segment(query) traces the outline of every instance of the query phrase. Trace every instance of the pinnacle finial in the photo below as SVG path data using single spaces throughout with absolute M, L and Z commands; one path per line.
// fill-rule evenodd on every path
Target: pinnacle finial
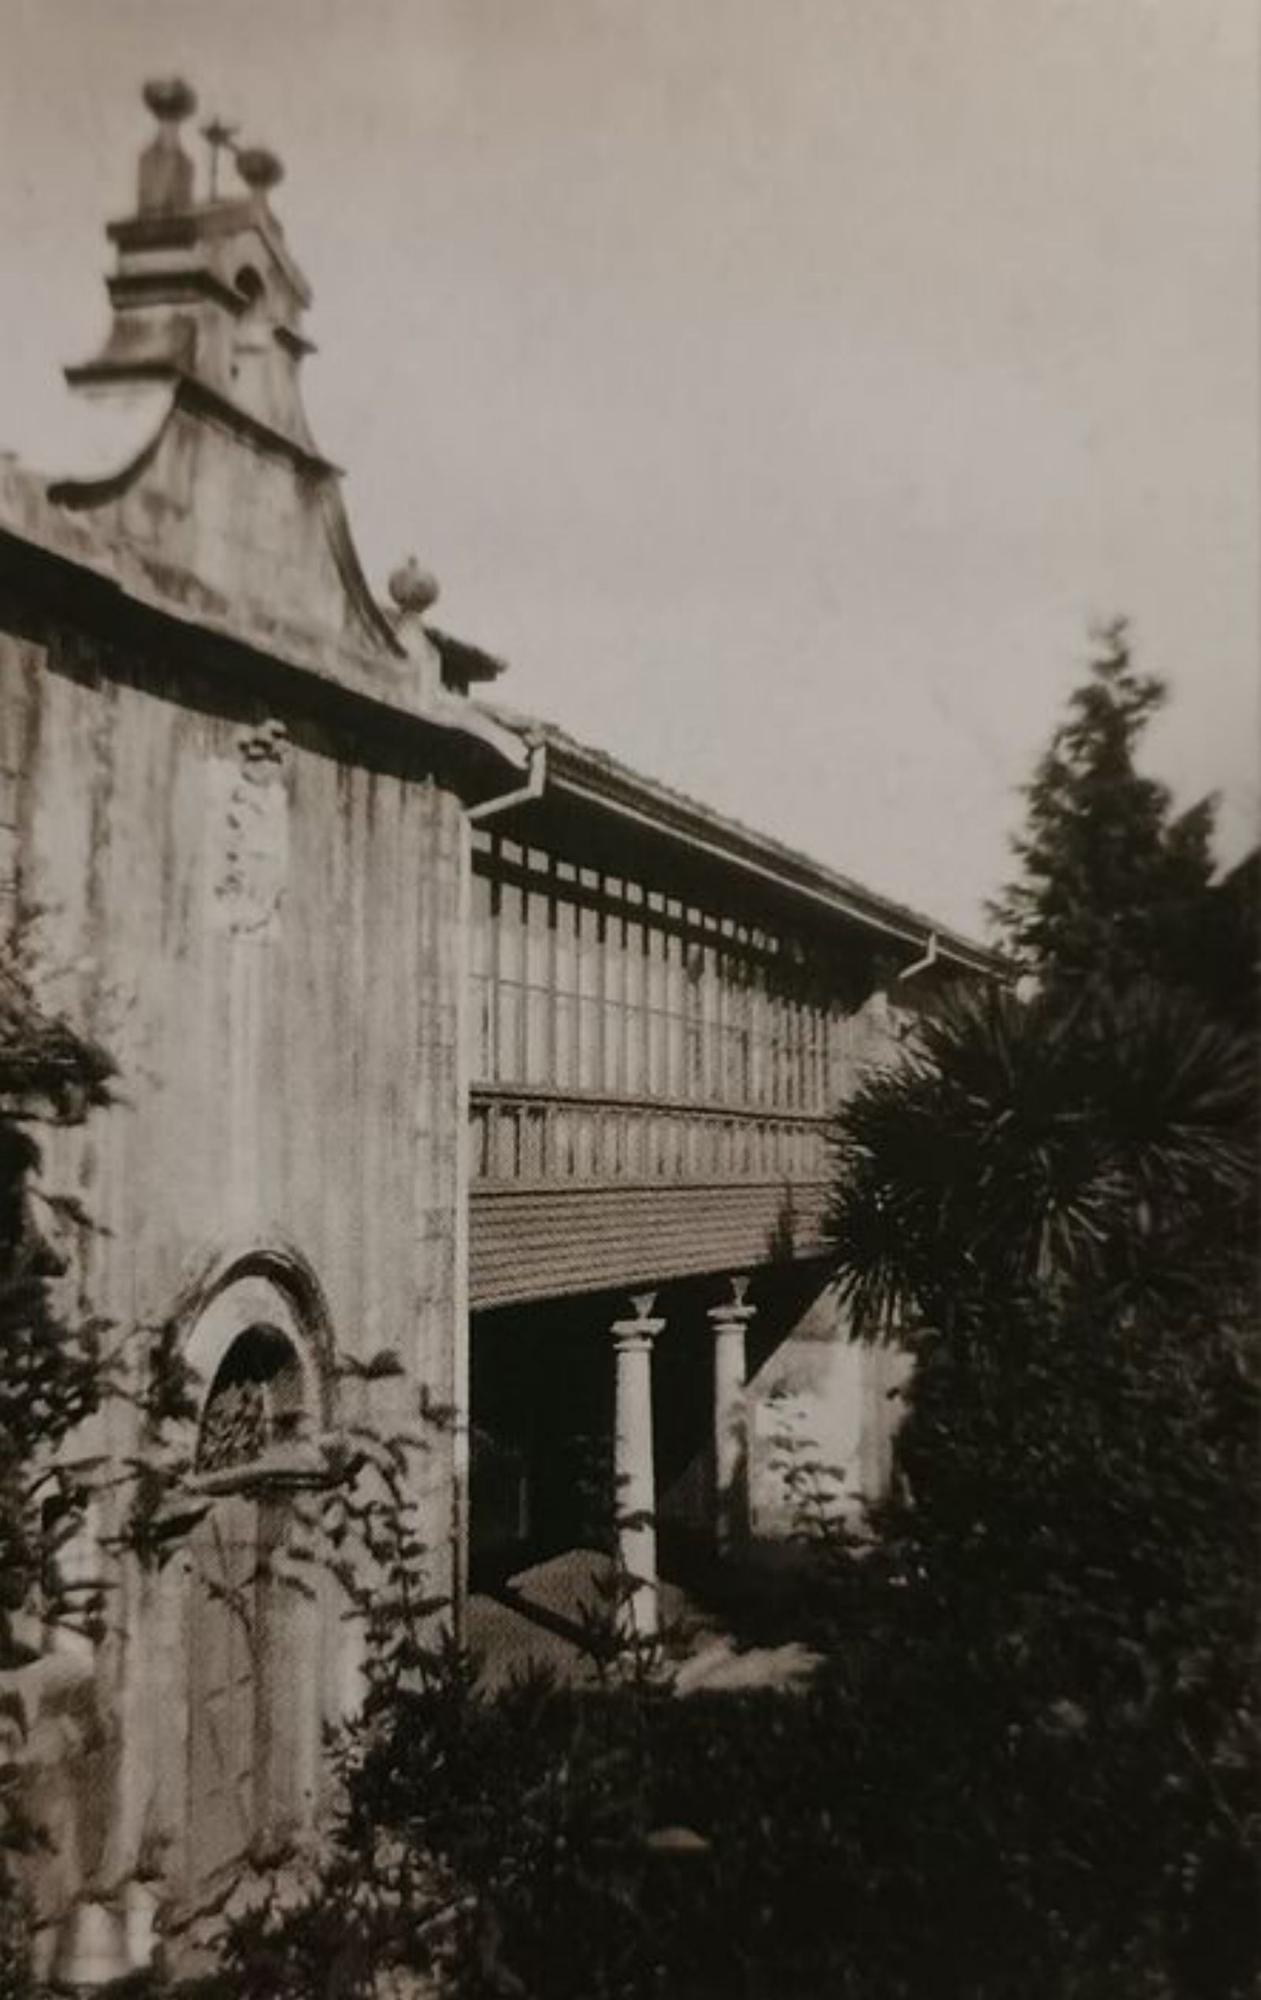
M 143 84 L 142 97 L 146 106 L 161 123 L 178 124 L 191 115 L 197 108 L 196 94 L 188 83 L 180 77 L 149 79 Z
M 252 194 L 264 196 L 282 180 L 284 172 L 283 164 L 275 153 L 261 146 L 249 146 L 236 149 L 235 164 L 238 173 Z
M 158 133 L 140 155 L 137 208 L 144 215 L 178 213 L 191 206 L 193 190 L 193 165 L 180 143 L 179 126 L 196 108 L 196 95 L 190 86 L 180 77 L 147 80 L 142 89 L 143 101 L 158 121 Z
M 389 594 L 401 613 L 424 614 L 438 598 L 439 586 L 435 577 L 420 564 L 416 556 L 412 555 L 388 577 Z

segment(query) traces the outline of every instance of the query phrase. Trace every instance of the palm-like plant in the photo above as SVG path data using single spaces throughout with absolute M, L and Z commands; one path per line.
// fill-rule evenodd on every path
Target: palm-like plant
M 1255 1186 L 1255 1068 L 1252 1050 L 1183 994 L 1142 984 L 1124 992 L 1021 1000 L 999 988 L 956 994 L 925 1021 L 911 1054 L 868 1077 L 838 1115 L 832 1132 L 837 1178 L 828 1222 L 837 1279 L 861 1334 L 877 1338 L 918 1319 L 946 1329 L 976 1309 L 1037 1291 L 1053 1298 L 1085 1286 L 1132 1308 L 1210 1283 L 1218 1300 L 1227 1282 L 1244 1286 Z

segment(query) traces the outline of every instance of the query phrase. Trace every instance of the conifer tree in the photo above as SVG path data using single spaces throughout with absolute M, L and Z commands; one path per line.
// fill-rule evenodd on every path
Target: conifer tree
M 1141 977 L 1202 992 L 1218 983 L 1217 970 L 1225 948 L 1219 934 L 1230 915 L 1213 889 L 1212 838 L 1216 805 L 1211 796 L 1175 815 L 1168 788 L 1139 769 L 1135 759 L 1148 726 L 1167 698 L 1163 683 L 1135 670 L 1126 623 L 1118 620 L 1101 632 L 1088 679 L 1070 697 L 1068 716 L 1057 728 L 1024 793 L 1028 804 L 1027 830 L 1013 842 L 1023 872 L 990 907 L 1016 962 L 1045 986 L 1121 991 Z

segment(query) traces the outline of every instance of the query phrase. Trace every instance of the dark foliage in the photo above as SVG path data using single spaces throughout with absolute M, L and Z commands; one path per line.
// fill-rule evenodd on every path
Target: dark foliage
M 11 956 L 0 961 L 0 1099 L 8 1112 L 21 1114 L 24 1105 L 38 1106 L 41 1111 L 50 1109 L 63 1116 L 80 1116 L 89 1108 L 104 1101 L 115 1068 L 111 1059 L 100 1046 L 77 1033 L 65 1020 L 38 1007 L 22 964 Z
M 1254 1857 L 1260 1825 L 1255 1600 L 1261 1537 L 1255 1505 L 1261 1370 L 1255 1331 L 1207 1317 L 1177 1325 L 1084 1296 L 1049 1305 L 1030 1294 L 916 1341 L 916 1373 L 898 1449 L 899 1485 L 882 1511 L 877 1545 L 854 1588 L 884 1667 L 865 1701 L 866 1726 L 902 1742 L 887 1770 L 904 1820 L 885 1834 L 923 1948 L 953 1991 L 1007 1993 L 1022 1962 L 1028 1993 L 1244 1995 L 1258 1972 Z
M 1145 731 L 1167 696 L 1162 683 L 1135 670 L 1123 620 L 1102 631 L 1088 678 L 1070 697 L 1069 710 L 1026 789 L 1027 830 L 1013 843 L 1023 871 L 991 908 L 1020 966 L 1060 990 L 1102 985 L 1118 991 L 1143 978 L 1188 988 L 1240 1025 L 1256 1025 L 1258 908 L 1245 879 L 1224 893 L 1212 891 L 1214 801 L 1206 800 L 1175 816 L 1167 788 L 1138 770 L 1135 757 Z
M 679 1702 L 643 1683 L 581 1694 L 530 1678 L 491 1698 L 478 1694 L 469 1663 L 453 1650 L 433 1657 L 421 1687 L 399 1692 L 383 1728 L 349 1738 L 345 1802 L 318 1885 L 298 1907 L 264 1904 L 231 1935 L 223 1991 L 245 1997 L 368 1994 L 388 1966 L 439 1976 L 452 1996 L 545 1995 L 548 2000 L 613 2000 L 613 1996 L 767 1996 L 865 1993 L 837 1907 L 855 1894 L 851 1729 L 838 1726 L 844 1698 L 832 1690 L 810 1700 L 771 1694 Z
M 21 1665 L 32 1657 L 31 1630 L 56 1621 L 93 1632 L 100 1614 L 100 1591 L 94 1583 L 67 1579 L 58 1560 L 82 1521 L 91 1469 L 63 1449 L 79 1425 L 99 1406 L 109 1370 L 102 1354 L 100 1326 L 88 1317 L 67 1316 L 56 1293 L 64 1266 L 51 1217 L 81 1223 L 74 1204 L 37 1198 L 32 1185 L 40 1163 L 39 1147 L 19 1120 L 28 1115 L 78 1116 L 105 1099 L 113 1066 L 102 1052 L 36 1006 L 20 967 L 0 963 L 0 1181 L 0 1669 Z M 23 1897 L 7 1858 L 30 1847 L 37 1835 L 22 1804 L 18 1769 L 7 1761 L 0 1766 L 0 1993 L 14 1997 L 27 1991 L 27 1924 Z
M 917 1045 L 898 1065 L 872 1074 L 843 1109 L 833 1132 L 837 1174 L 830 1223 L 839 1283 L 854 1308 L 859 1333 L 872 1336 L 921 1318 L 948 1330 L 987 1301 L 999 1306 L 1036 1284 L 1056 1294 L 1087 1286 L 1119 1307 L 1159 1303 L 1174 1311 L 1203 1299 L 1206 1282 L 1215 1302 L 1251 1297 L 1257 1181 L 1254 1050 L 1187 995 L 1143 982 L 1123 992 L 1044 993 L 1027 1003 L 996 987 L 957 994 L 924 1022 Z
M 1031 786 L 1024 878 L 1002 908 L 1013 941 L 1040 981 L 1032 1002 L 995 992 L 946 1003 L 901 1065 L 870 1077 L 838 1118 L 833 1234 L 838 1272 L 862 1337 L 901 1337 L 914 1353 L 892 1492 L 877 1513 L 875 1546 L 862 1566 L 834 1564 L 838 1593 L 881 1670 L 864 1692 L 864 1724 L 905 1748 L 891 1771 L 900 1823 L 878 1818 L 866 1856 L 878 1868 L 881 1847 L 906 1899 L 905 1991 L 1243 1998 L 1261 1977 L 1256 1860 L 1261 1823 L 1261 1736 L 1256 1681 L 1261 1532 L 1261 1359 L 1256 1296 L 1257 1131 L 1256 1062 L 1237 928 L 1222 928 L 1222 890 L 1211 887 L 1207 808 L 1172 823 L 1165 794 L 1133 771 L 1132 746 L 1162 691 L 1132 675 L 1122 633 L 1115 633 Z

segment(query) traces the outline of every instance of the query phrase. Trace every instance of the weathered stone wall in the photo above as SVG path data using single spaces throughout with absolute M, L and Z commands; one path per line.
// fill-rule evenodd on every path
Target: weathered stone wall
M 323 1289 L 339 1345 L 363 1358 L 387 1344 L 444 1400 L 451 1394 L 458 800 L 433 778 L 291 712 L 286 741 L 269 734 L 264 706 L 62 627 L 25 643 L 0 642 L 0 699 L 25 706 L 27 751 L 20 804 L 21 899 L 36 906 L 40 966 L 67 1013 L 111 1048 L 123 1076 L 123 1101 L 73 1147 L 79 1193 L 108 1234 L 92 1243 L 92 1289 L 125 1326 L 159 1318 L 206 1264 L 260 1242 L 289 1244 L 308 1260 Z
M 271 1253 L 301 1271 L 331 1422 L 417 1426 L 419 1394 L 445 1406 L 456 1400 L 457 1068 L 459 801 L 450 785 L 406 751 L 234 677 L 192 667 L 179 628 L 154 621 L 103 633 L 71 598 L 60 608 L 15 586 L 0 604 L 0 739 L 9 751 L 10 853 L 46 997 L 109 1048 L 120 1068 L 120 1101 L 81 1129 L 48 1135 L 46 1181 L 78 1196 L 95 1226 L 80 1244 L 84 1294 L 143 1355 L 144 1332 L 177 1313 L 191 1323 L 199 1298 L 253 1252 Z M 187 1683 L 185 1591 L 178 1561 L 156 1578 L 122 1566 L 97 1667 L 98 1714 L 106 1734 L 64 1853 L 76 1887 L 107 1897 L 120 1890 L 147 1848 L 181 1873 L 178 1816 Z M 417 1475 L 436 1588 L 451 1587 L 454 1439 L 437 1425 Z M 326 1714 L 351 1692 L 339 1605 L 327 1593 L 302 1657 Z M 95 1440 L 121 1460 L 137 1443 L 134 1412 L 115 1404 Z M 338 1357 L 364 1361 L 389 1348 L 404 1372 L 369 1383 L 339 1373 Z

